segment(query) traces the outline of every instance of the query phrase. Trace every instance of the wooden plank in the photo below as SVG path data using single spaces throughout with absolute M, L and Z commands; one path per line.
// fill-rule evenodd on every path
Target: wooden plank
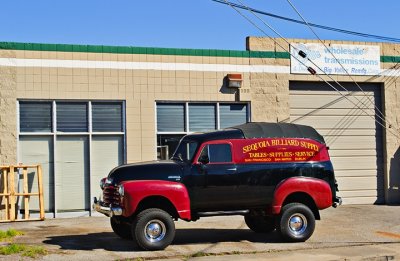
M 39 193 L 37 192 L 34 192 L 30 193 L 15 193 L 15 196 L 39 196 Z
M 11 219 L 10 218 L 9 213 L 9 199 L 8 182 L 8 168 L 3 168 L 2 175 L 3 173 L 3 189 L 5 201 L 5 215 L 7 220 Z
M 14 166 L 10 166 L 10 169 L 8 177 L 9 177 L 9 182 L 10 200 L 10 221 L 15 221 L 16 217 L 16 213 L 15 206 L 16 202 L 15 193 L 15 179 Z
M 28 180 L 27 171 L 27 167 L 23 167 L 23 187 L 24 205 L 25 210 L 24 213 L 24 219 L 29 219 L 29 195 L 27 195 L 28 193 Z
M 43 187 L 42 174 L 42 170 L 41 165 L 37 165 L 38 184 L 39 198 L 40 217 L 41 220 L 43 220 L 45 219 L 44 202 Z
M 23 168 L 35 168 L 36 169 L 38 165 L 19 165 L 14 167 Z
M 29 221 L 41 221 L 44 219 L 39 218 L 35 218 L 33 219 L 29 219 Z M 23 222 L 27 220 L 24 219 L 20 219 L 18 220 L 14 220 L 14 222 Z M 5 221 L 7 220 L 0 220 L 0 223 L 8 223 L 10 222 L 9 220 Z

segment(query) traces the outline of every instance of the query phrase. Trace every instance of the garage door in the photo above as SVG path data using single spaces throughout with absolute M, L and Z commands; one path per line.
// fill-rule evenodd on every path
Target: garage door
M 343 199 L 345 204 L 363 204 L 384 203 L 382 151 L 382 131 L 380 125 L 375 122 L 375 106 L 381 109 L 380 84 L 361 84 L 364 93 L 354 84 L 342 84 L 349 92 L 343 92 L 349 99 L 345 98 L 324 83 L 290 82 L 290 122 L 313 126 L 323 135 L 327 144 L 330 148 L 330 153 L 339 187 L 339 194 Z M 358 108 L 363 106 L 368 109 L 362 110 Z

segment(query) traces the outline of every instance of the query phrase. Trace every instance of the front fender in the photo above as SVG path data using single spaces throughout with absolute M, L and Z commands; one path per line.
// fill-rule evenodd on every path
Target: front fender
M 319 179 L 308 177 L 293 177 L 285 180 L 278 184 L 274 192 L 274 197 L 272 203 L 272 214 L 279 214 L 281 210 L 283 203 L 288 196 L 294 193 L 299 192 L 308 194 L 312 198 L 316 205 L 318 209 L 324 209 L 332 206 L 332 193 L 331 189 L 329 185 L 326 181 Z
M 167 199 L 172 203 L 181 219 L 187 220 L 191 219 L 190 203 L 190 199 L 186 187 L 182 183 L 160 180 L 139 180 L 137 181 L 127 181 L 120 183 L 124 186 L 123 209 L 123 216 L 129 217 L 134 214 L 140 202 L 144 199 L 151 196 L 159 196 L 163 197 Z

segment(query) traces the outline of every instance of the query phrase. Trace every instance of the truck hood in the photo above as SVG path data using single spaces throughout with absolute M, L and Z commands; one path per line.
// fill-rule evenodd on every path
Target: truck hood
M 183 173 L 184 164 L 183 163 L 170 160 L 163 161 L 154 161 L 138 163 L 122 165 L 115 168 L 109 173 L 108 178 L 114 184 L 118 184 L 121 182 L 129 180 L 161 180 L 176 181 L 180 181 Z

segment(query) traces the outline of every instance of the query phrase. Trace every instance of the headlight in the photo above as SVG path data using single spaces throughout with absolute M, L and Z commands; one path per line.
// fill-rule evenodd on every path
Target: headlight
M 118 192 L 122 198 L 124 195 L 124 186 L 122 185 L 120 185 L 118 189 Z
M 106 178 L 102 178 L 100 181 L 100 187 L 103 191 L 105 186 L 106 180 Z
M 113 180 L 113 178 L 111 177 L 107 177 L 105 181 L 105 184 L 110 185 L 108 184 L 112 184 Z

